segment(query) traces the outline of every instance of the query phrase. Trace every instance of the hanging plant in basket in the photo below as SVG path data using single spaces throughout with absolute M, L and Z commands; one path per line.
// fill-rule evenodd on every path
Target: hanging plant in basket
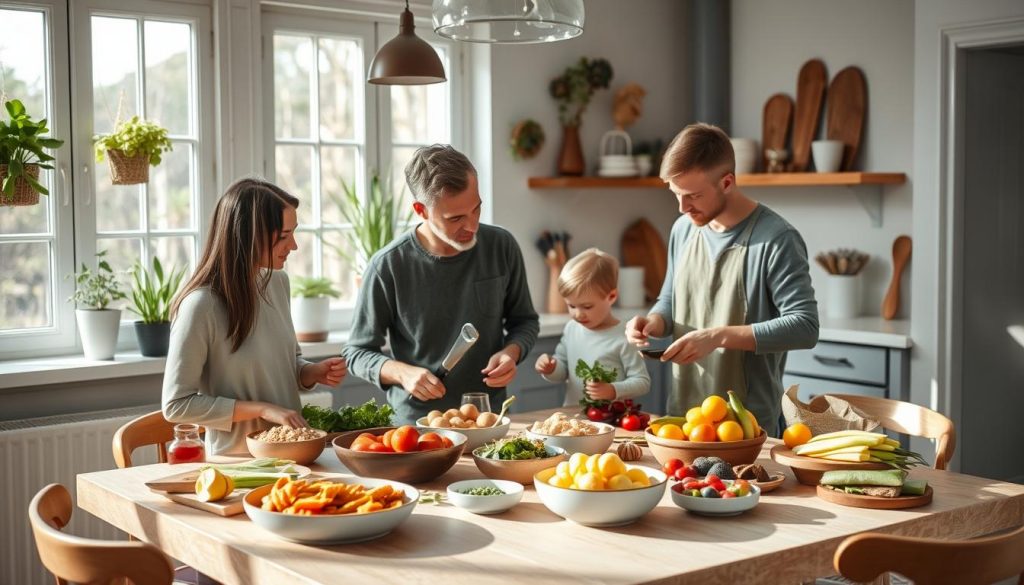
M 49 191 L 38 181 L 41 168 L 53 169 L 49 162 L 55 160 L 43 149 L 60 147 L 64 141 L 44 136 L 49 132 L 46 120 L 33 121 L 20 100 L 10 100 L 4 104 L 10 119 L 9 121 L 0 120 L 0 206 L 19 206 L 34 205 L 38 203 L 40 194 L 48 195 Z
M 97 162 L 102 162 L 106 156 L 109 161 L 112 183 L 116 185 L 129 185 L 149 182 L 149 167 L 159 165 L 162 159 L 162 154 L 172 150 L 172 144 L 169 139 L 167 130 L 155 123 L 139 119 L 134 115 L 130 120 L 119 122 L 112 133 L 99 135 L 94 138 L 96 158 Z
M 545 140 L 545 135 L 542 126 L 534 120 L 530 119 L 526 119 L 517 123 L 512 130 L 510 140 L 510 146 L 513 156 L 517 160 L 524 160 L 532 158 L 539 152 L 543 145 Z

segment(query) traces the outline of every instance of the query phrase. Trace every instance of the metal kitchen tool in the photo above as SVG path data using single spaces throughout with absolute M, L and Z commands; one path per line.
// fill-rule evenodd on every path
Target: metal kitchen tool
M 442 362 L 441 369 L 437 372 L 437 376 L 443 380 L 461 359 L 465 354 L 479 339 L 479 334 L 472 323 L 466 323 L 462 327 L 458 337 Z

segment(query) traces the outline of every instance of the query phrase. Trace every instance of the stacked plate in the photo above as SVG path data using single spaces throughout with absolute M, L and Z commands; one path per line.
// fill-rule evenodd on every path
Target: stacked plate
M 600 167 L 597 174 L 602 177 L 632 177 L 637 176 L 639 172 L 634 159 L 631 155 L 602 155 Z

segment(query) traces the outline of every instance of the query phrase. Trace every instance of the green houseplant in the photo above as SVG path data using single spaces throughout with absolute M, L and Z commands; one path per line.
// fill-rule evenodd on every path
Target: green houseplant
M 33 205 L 38 203 L 40 194 L 49 195 L 48 191 L 38 180 L 41 168 L 54 169 L 49 162 L 55 160 L 43 149 L 60 147 L 64 141 L 45 136 L 49 131 L 46 120 L 33 121 L 20 100 L 11 100 L 4 103 L 10 121 L 0 120 L 0 205 L 13 206 Z
M 172 151 L 172 144 L 168 137 L 168 131 L 154 122 L 143 120 L 134 115 L 131 119 L 119 122 L 112 133 L 94 136 L 95 153 L 97 162 L 102 162 L 106 156 L 109 160 L 112 182 L 116 185 L 129 185 L 149 182 L 149 166 L 158 166 L 161 162 L 163 153 Z
M 353 263 L 359 276 L 363 273 L 370 258 L 379 250 L 388 244 L 399 234 L 403 224 L 409 223 L 412 218 L 412 209 L 407 210 L 403 215 L 399 207 L 402 197 L 394 192 L 392 180 L 388 177 L 381 178 L 375 170 L 371 178 L 369 194 L 364 202 L 360 199 L 354 187 L 343 182 L 343 194 L 330 193 L 330 197 L 339 208 L 345 220 L 351 225 L 351 229 L 343 232 L 352 250 L 330 243 L 324 242 L 340 255 Z
M 291 294 L 293 298 L 291 309 L 297 340 L 306 342 L 325 341 L 328 335 L 327 326 L 329 314 L 329 304 L 331 298 L 339 298 L 341 294 L 333 285 L 329 279 L 312 277 L 296 277 L 292 284 Z
M 141 354 L 150 357 L 162 357 L 167 355 L 170 331 L 170 309 L 173 298 L 179 288 L 185 273 L 184 269 L 177 269 L 172 267 L 166 274 L 158 258 L 153 257 L 151 269 L 147 270 L 138 260 L 131 270 L 131 293 L 129 310 L 138 315 L 141 319 L 134 322 L 134 326 Z
M 579 131 L 583 113 L 596 90 L 608 88 L 614 73 L 609 62 L 603 58 L 589 59 L 583 57 L 574 65 L 567 67 L 562 75 L 552 80 L 549 86 L 549 92 L 558 105 L 560 122 L 563 126 L 563 142 L 558 164 L 558 172 L 563 175 L 582 175 L 585 169 L 585 165 L 580 142 Z
M 75 292 L 68 300 L 76 304 L 76 319 L 86 358 L 98 360 L 108 360 L 113 358 L 119 330 L 121 310 L 117 309 L 107 309 L 108 305 L 114 301 L 126 298 L 120 282 L 108 262 L 104 259 L 105 251 L 97 252 L 97 268 L 93 271 L 83 263 L 79 272 L 73 274 L 75 282 Z

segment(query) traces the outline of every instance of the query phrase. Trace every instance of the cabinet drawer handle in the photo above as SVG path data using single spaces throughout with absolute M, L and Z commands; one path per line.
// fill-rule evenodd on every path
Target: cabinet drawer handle
M 824 356 L 813 354 L 813 359 L 822 364 L 828 366 L 839 366 L 852 368 L 853 364 L 848 359 L 844 357 L 839 358 Z

